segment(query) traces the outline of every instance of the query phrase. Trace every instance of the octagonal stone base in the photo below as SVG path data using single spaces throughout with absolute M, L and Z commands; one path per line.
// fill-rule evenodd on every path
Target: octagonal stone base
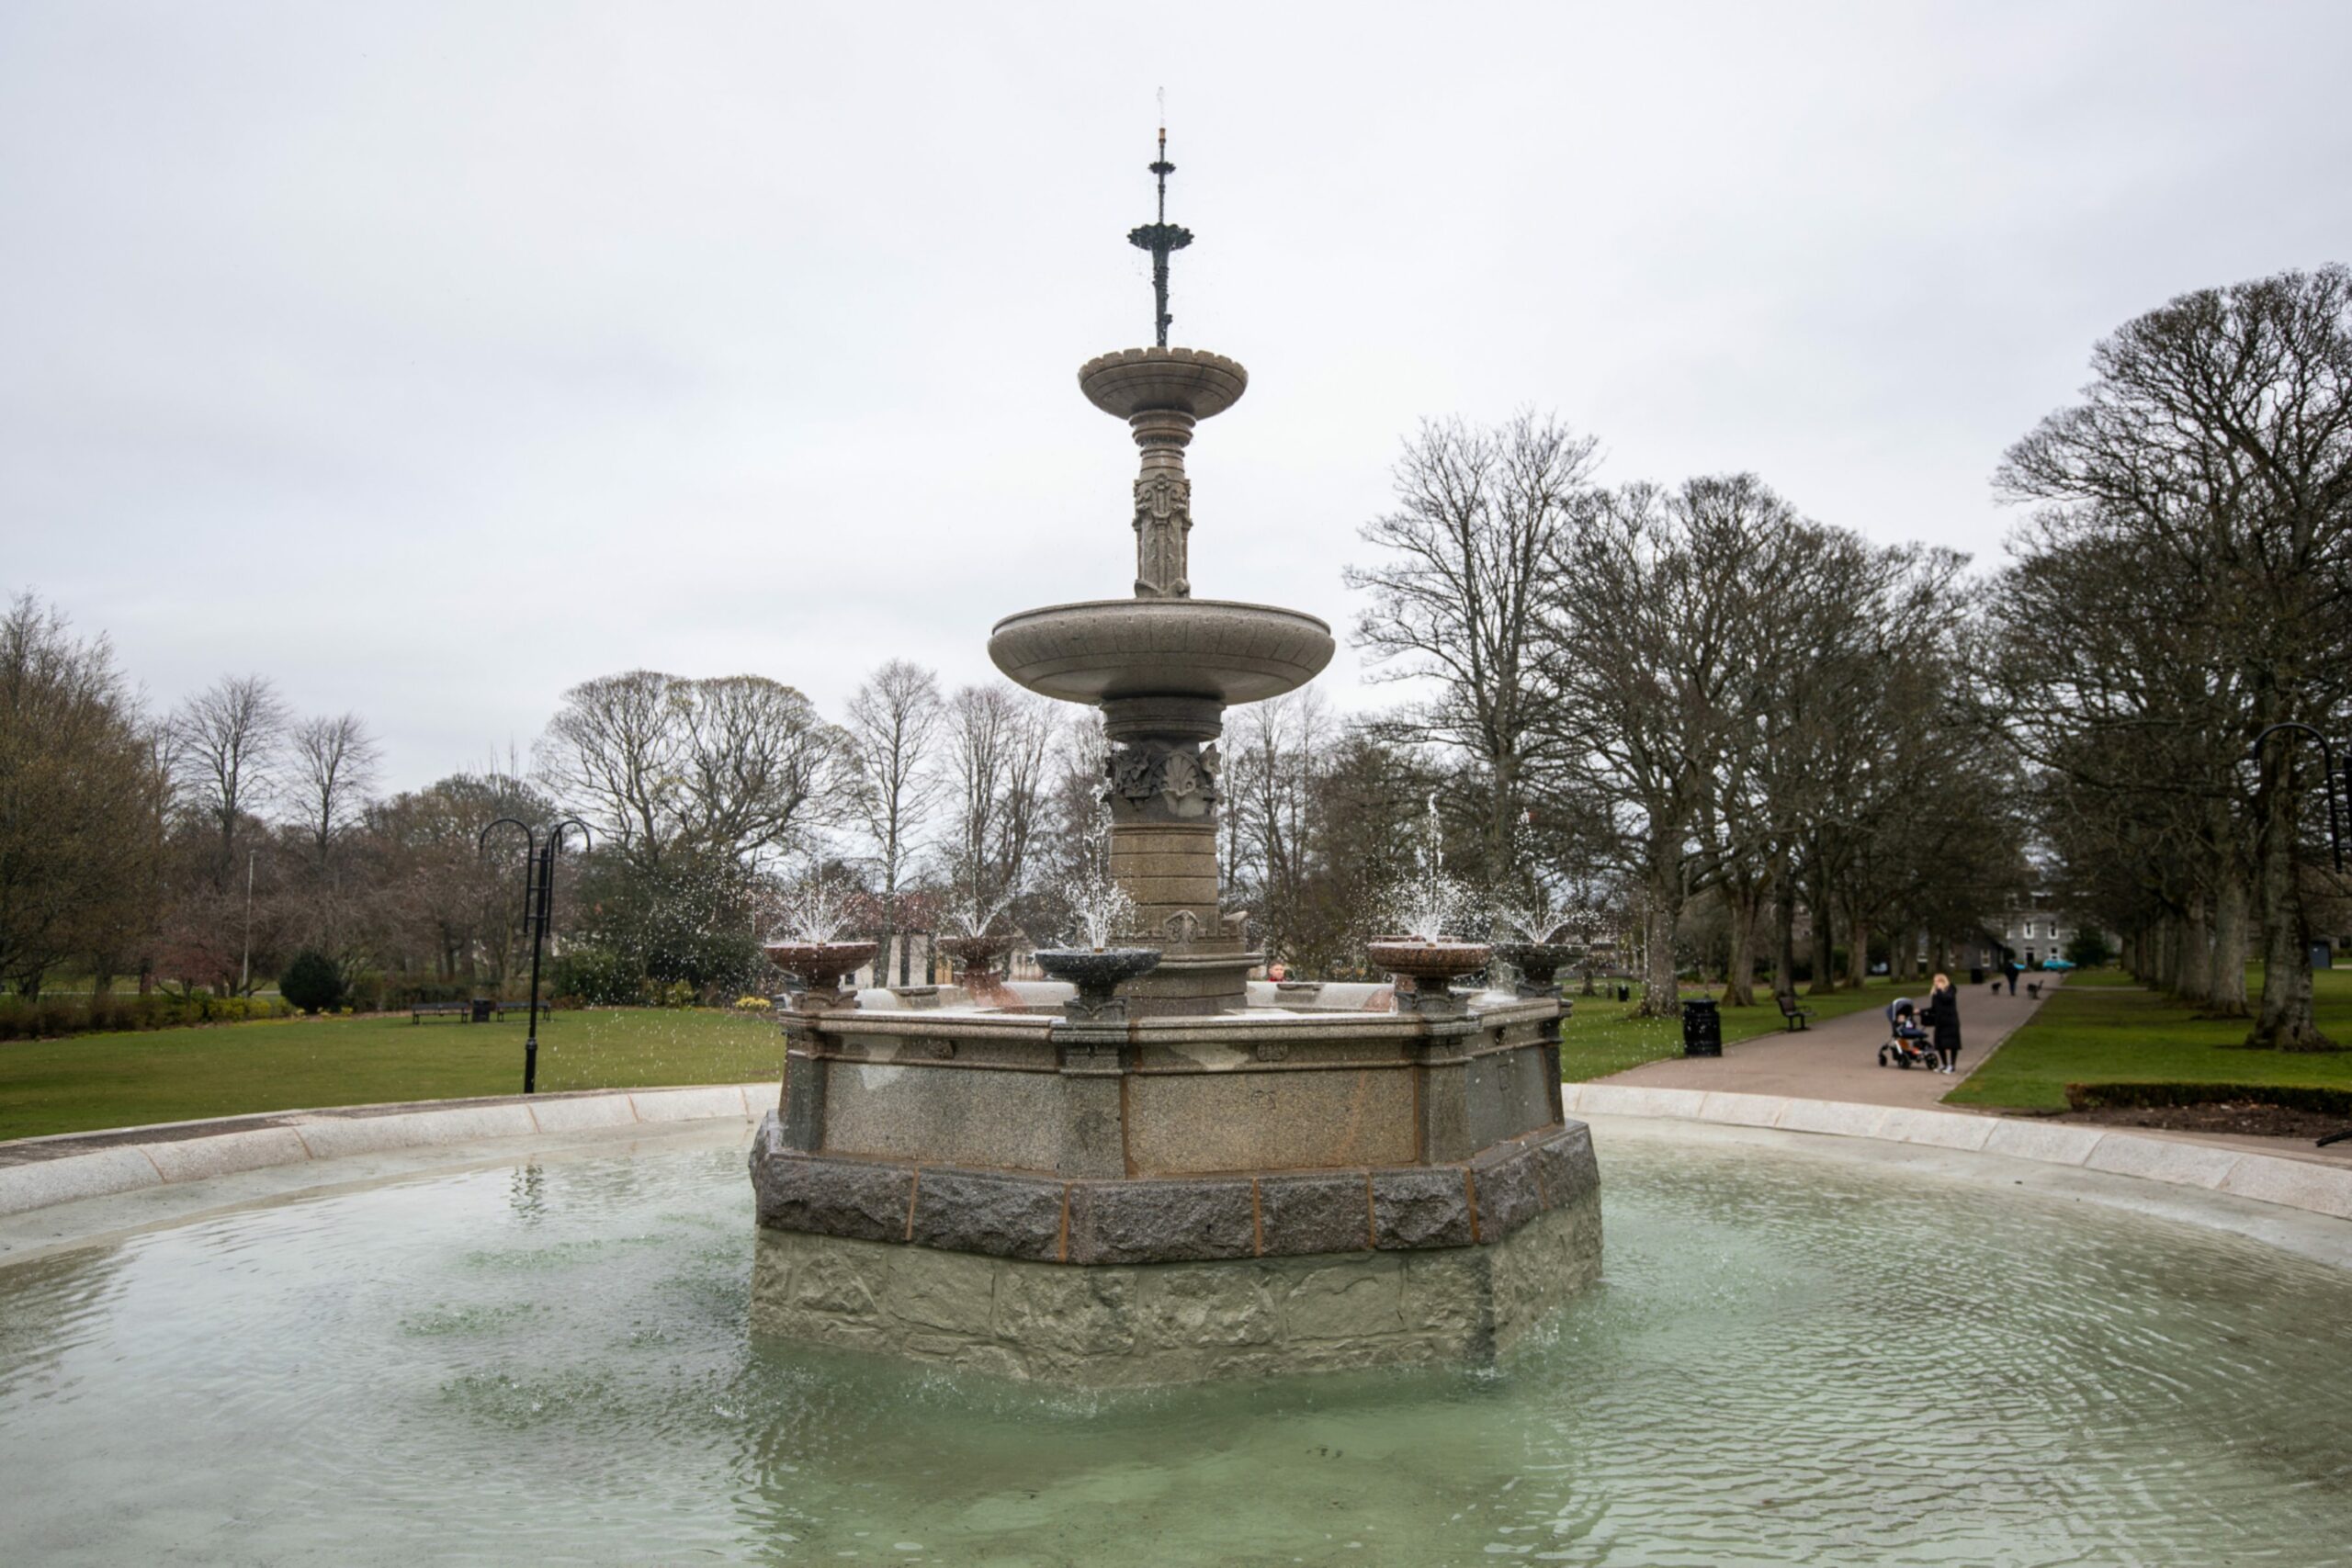
M 760 1230 L 751 1316 L 753 1332 L 1009 1378 L 1089 1387 L 1144 1386 L 1407 1365 L 1488 1363 L 1600 1276 L 1600 1221 L 1597 1183 L 1491 1244 L 1398 1252 L 1375 1251 L 1112 1267 L 1039 1262 L 795 1231 Z

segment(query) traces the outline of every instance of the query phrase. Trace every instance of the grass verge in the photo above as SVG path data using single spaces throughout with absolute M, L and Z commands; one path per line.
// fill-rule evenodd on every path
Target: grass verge
M 2017 1033 L 1948 1097 L 1949 1103 L 2039 1111 L 2064 1111 L 2067 1083 L 2202 1083 L 2352 1089 L 2352 1052 L 2305 1055 L 2245 1049 L 2245 1019 L 2199 1019 L 2193 1010 L 2106 973 L 2069 979 Z M 2338 1041 L 2352 1040 L 2352 970 L 2329 970 L 2315 975 L 2315 1010 L 2322 1028 Z M 2259 989 L 2258 970 L 2249 980 L 2250 992 Z
M 294 1020 L 0 1043 L 0 1139 L 289 1109 L 516 1093 L 522 1088 L 525 1029 L 519 1017 L 504 1024 L 422 1023 L 395 1017 Z M 714 1010 L 585 1010 L 558 1014 L 541 1023 L 537 1083 L 544 1091 L 781 1080 L 783 1044 L 775 1019 Z

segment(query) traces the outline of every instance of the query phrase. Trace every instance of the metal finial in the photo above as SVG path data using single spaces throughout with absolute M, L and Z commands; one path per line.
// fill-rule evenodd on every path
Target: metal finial
M 1170 254 L 1189 245 L 1193 237 L 1189 231 L 1166 221 L 1166 178 L 1175 168 L 1166 158 L 1166 130 L 1163 122 L 1159 130 L 1159 156 L 1148 168 L 1156 175 L 1158 193 L 1158 219 L 1154 223 L 1135 228 L 1128 235 L 1129 243 L 1152 254 L 1156 309 L 1155 319 L 1157 345 L 1163 348 L 1168 345 L 1168 329 L 1172 320 L 1168 308 Z

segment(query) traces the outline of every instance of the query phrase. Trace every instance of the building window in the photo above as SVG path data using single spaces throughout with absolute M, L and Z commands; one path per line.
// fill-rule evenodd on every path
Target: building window
M 2024 924 L 2023 936 L 2029 940 L 2035 936 L 2035 927 L 2033 922 L 2029 921 Z

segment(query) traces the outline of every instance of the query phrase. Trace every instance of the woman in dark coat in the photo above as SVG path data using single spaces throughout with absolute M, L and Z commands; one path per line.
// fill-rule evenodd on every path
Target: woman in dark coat
M 1955 1073 L 1957 1057 L 1962 1047 L 1962 1035 L 1956 992 L 1949 976 L 1939 973 L 1934 976 L 1932 991 L 1922 1019 L 1930 1031 L 1932 1045 L 1939 1057 L 1939 1071 L 1948 1074 Z

